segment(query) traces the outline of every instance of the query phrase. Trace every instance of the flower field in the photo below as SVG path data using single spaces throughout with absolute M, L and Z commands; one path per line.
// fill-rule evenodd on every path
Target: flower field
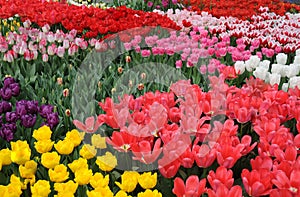
M 45 196 L 66 197 L 72 196 L 103 197 L 201 197 L 236 197 L 247 196 L 296 197 L 300 196 L 300 77 L 300 2 L 295 1 L 265 0 L 233 1 L 217 0 L 146 0 L 142 1 L 116 0 L 107 1 L 85 0 L 56 1 L 36 0 L 0 0 L 0 197 L 41 197 Z

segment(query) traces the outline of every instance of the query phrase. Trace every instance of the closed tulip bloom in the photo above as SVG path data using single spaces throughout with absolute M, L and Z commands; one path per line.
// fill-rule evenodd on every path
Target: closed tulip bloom
M 113 170 L 116 166 L 117 165 L 117 161 L 116 157 L 109 152 L 106 152 L 105 155 L 97 157 L 96 163 L 102 171 L 109 171 Z
M 31 187 L 32 197 L 48 197 L 48 196 L 50 193 L 51 192 L 50 187 L 50 183 L 48 181 L 44 180 L 40 180 L 38 181 L 32 186 Z
M 90 182 L 91 186 L 95 189 L 100 188 L 98 187 L 104 188 L 108 186 L 109 182 L 109 175 L 106 175 L 105 177 L 100 173 L 96 173 L 91 177 Z
M 79 152 L 80 156 L 81 156 L 86 159 L 90 159 L 96 156 L 97 152 L 96 148 L 93 146 L 88 144 L 84 144 L 81 148 Z
M 36 139 L 37 141 L 46 140 L 50 140 L 52 133 L 51 128 L 45 125 L 36 130 L 34 130 L 32 137 Z
M 282 75 L 275 73 L 273 73 L 269 75 L 270 80 L 270 84 L 273 85 L 278 84 L 279 85 L 280 84 L 281 76 Z
M 81 144 L 82 138 L 82 137 L 78 130 L 74 129 L 72 130 L 68 132 L 67 131 L 66 138 L 66 139 L 71 140 L 74 145 L 74 147 L 76 147 Z
M 90 170 L 86 168 L 84 168 L 77 170 L 75 173 L 75 179 L 73 180 L 77 183 L 79 184 L 77 185 L 85 185 L 89 183 L 91 178 L 92 178 L 93 175 L 92 170 Z
M 43 166 L 49 169 L 51 169 L 55 167 L 57 165 L 59 165 L 60 161 L 60 157 L 57 152 L 46 152 L 48 153 L 43 153 L 41 157 L 41 162 Z
M 34 177 L 37 169 L 37 163 L 35 161 L 31 160 L 29 161 L 27 161 L 24 165 L 20 165 L 19 167 L 19 171 L 22 178 L 26 178 L 29 179 Z
M 27 160 L 28 161 L 30 160 L 31 152 L 31 150 L 27 142 L 28 141 L 21 141 L 19 140 L 15 142 L 11 142 L 11 158 L 12 162 L 16 163 L 20 165 L 25 164 Z
M 245 61 L 237 61 L 236 63 L 235 61 L 234 68 L 237 74 L 243 74 L 245 70 L 246 66 L 244 62 Z
M 138 177 L 138 182 L 144 190 L 145 189 L 150 189 L 154 188 L 157 183 L 157 173 L 155 173 L 152 175 L 151 176 L 151 172 L 146 172 L 144 173 Z
M 67 171 L 67 167 L 65 165 L 61 164 L 59 165 L 57 165 L 53 168 L 55 169 L 49 169 L 48 173 L 51 181 L 57 183 L 63 182 L 69 178 L 69 172 Z
M 115 184 L 122 190 L 128 192 L 132 192 L 136 188 L 138 181 L 139 176 L 140 176 L 138 172 L 132 171 L 125 171 L 121 176 L 121 182 L 123 183 L 115 182 Z
M 283 53 L 280 53 L 276 55 L 276 59 L 278 65 L 279 64 L 285 65 L 287 62 L 287 55 Z
M 83 168 L 88 168 L 87 160 L 83 158 L 79 158 L 79 159 L 73 161 L 72 163 L 68 164 L 68 166 L 71 170 L 73 173 L 74 173 L 79 170 Z
M 68 139 L 63 139 L 65 140 L 60 140 L 55 144 L 54 145 L 54 146 L 58 153 L 60 153 L 62 155 L 68 155 L 72 153 L 74 149 L 74 145 L 72 141 Z

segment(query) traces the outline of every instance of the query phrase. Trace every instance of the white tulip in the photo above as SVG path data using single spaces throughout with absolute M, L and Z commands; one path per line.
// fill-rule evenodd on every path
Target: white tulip
M 282 73 L 283 65 L 279 64 L 272 64 L 271 69 L 271 73 L 275 73 L 280 74 Z
M 276 55 L 276 59 L 278 65 L 279 64 L 285 65 L 287 60 L 287 55 L 283 53 L 280 53 Z
M 281 73 L 279 73 L 282 77 L 286 77 L 289 70 L 289 65 L 283 65 L 281 71 Z
M 256 68 L 254 72 L 253 70 L 253 75 L 257 78 L 264 80 L 265 80 L 267 76 L 268 70 L 263 67 L 260 66 Z
M 296 64 L 293 64 L 289 65 L 287 70 L 286 75 L 288 78 L 294 77 L 294 76 L 298 75 L 299 71 L 299 66 L 295 65 Z
M 282 75 L 275 73 L 273 73 L 269 75 L 270 79 L 270 83 L 272 86 L 276 84 L 280 84 L 281 76 Z
M 296 56 L 295 56 L 293 64 L 300 64 L 300 55 Z
M 299 89 L 300 85 L 300 77 L 298 76 L 297 76 L 295 77 L 290 78 L 289 83 L 289 87 L 291 88 L 295 88 L 297 85 Z
M 251 56 L 249 60 L 250 60 L 252 64 L 252 68 L 254 68 L 258 67 L 260 62 L 260 58 L 256 55 L 252 56 Z
M 267 69 L 268 70 L 269 70 L 270 62 L 269 60 L 264 60 L 259 63 L 259 67 L 263 67 Z
M 235 61 L 234 67 L 235 71 L 237 72 L 235 73 L 243 74 L 245 70 L 245 65 L 244 61 L 237 61 L 236 63 Z

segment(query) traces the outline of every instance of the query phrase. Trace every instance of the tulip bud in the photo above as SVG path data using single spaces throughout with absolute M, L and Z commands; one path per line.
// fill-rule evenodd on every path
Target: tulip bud
M 144 89 L 144 84 L 142 83 L 141 82 L 138 86 L 138 90 L 140 90 L 140 91 Z
M 118 67 L 118 73 L 121 74 L 122 74 L 123 70 L 123 68 L 122 67 Z
M 67 88 L 63 90 L 63 95 L 64 97 L 68 97 L 69 95 L 69 89 Z
M 70 117 L 71 113 L 70 109 L 66 109 L 65 111 L 65 115 L 68 117 Z
M 62 85 L 63 81 L 64 80 L 60 77 L 57 78 L 57 83 L 58 85 Z
M 125 60 L 127 63 L 131 62 L 131 57 L 129 56 L 127 56 L 126 55 Z
M 141 78 L 144 79 L 146 78 L 146 73 L 141 73 Z

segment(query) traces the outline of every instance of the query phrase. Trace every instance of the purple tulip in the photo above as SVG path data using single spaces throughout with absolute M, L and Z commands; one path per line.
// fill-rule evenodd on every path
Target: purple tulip
M 1 137 L 5 140 L 9 142 L 10 141 L 13 139 L 13 135 L 16 130 L 16 125 L 11 123 L 9 123 L 2 125 L 2 128 L 0 130 L 0 137 Z
M 16 83 L 14 78 L 10 77 L 6 77 L 3 82 L 4 82 L 4 86 L 5 88 L 10 86 L 11 84 Z
M 8 87 L 4 87 L 0 89 L 0 93 L 3 100 L 10 100 L 12 96 L 12 90 Z
M 27 114 L 22 116 L 21 117 L 21 123 L 24 127 L 29 128 L 33 127 L 36 122 L 36 116 L 35 114 L 31 115 L 33 114 Z
M 18 83 L 13 83 L 9 85 L 9 89 L 10 88 L 12 92 L 12 96 L 16 96 L 15 97 L 19 95 L 20 93 L 20 87 Z
M 0 114 L 8 112 L 12 110 L 12 106 L 11 103 L 10 103 L 6 101 L 0 101 Z
M 20 117 L 21 117 L 27 114 L 26 105 L 26 101 L 24 100 L 20 100 L 22 101 L 18 101 L 16 104 L 16 112 L 19 118 Z
M 47 118 L 48 114 L 51 114 L 53 112 L 54 108 L 52 105 L 45 105 L 47 104 L 40 106 L 39 109 L 39 113 L 43 118 Z
M 35 114 L 38 112 L 38 101 L 27 101 L 26 105 L 26 109 L 28 113 Z
M 48 114 L 47 119 L 47 125 L 49 125 L 51 129 L 59 123 L 59 117 L 57 111 L 56 113 L 52 113 Z
M 5 114 L 5 118 L 7 122 L 16 122 L 18 120 L 18 116 L 16 112 L 8 112 Z

